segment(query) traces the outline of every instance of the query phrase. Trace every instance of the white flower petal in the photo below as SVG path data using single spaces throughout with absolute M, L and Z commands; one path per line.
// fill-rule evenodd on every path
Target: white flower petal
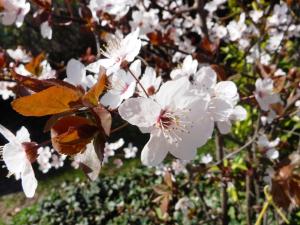
M 231 115 L 230 114 L 230 119 L 234 121 L 242 121 L 246 119 L 247 117 L 247 112 L 244 107 L 240 106 L 236 106 L 233 111 Z
M 215 121 L 223 121 L 228 120 L 232 112 L 232 105 L 227 101 L 223 99 L 219 98 L 215 98 L 211 100 L 208 107 L 209 107 L 209 111 L 210 111 Z
M 159 116 L 161 111 L 161 107 L 154 101 L 151 99 L 140 97 L 136 98 L 130 98 L 120 105 L 119 109 L 119 113 L 122 118 L 132 124 L 141 127 L 149 127 L 155 124 Z
M 29 142 L 31 141 L 30 139 L 30 135 L 27 129 L 23 126 L 17 131 L 16 136 L 17 140 L 21 143 L 25 142 Z
M 23 190 L 26 196 L 26 197 L 31 198 L 34 196 L 37 186 L 37 184 L 38 184 L 36 179 L 35 176 L 33 169 L 29 161 L 27 162 L 29 163 L 25 163 L 24 168 L 24 170 L 21 175 L 22 183 Z
M 227 121 L 221 121 L 217 122 L 217 126 L 218 128 L 222 135 L 223 134 L 227 134 L 231 131 L 231 127 L 232 127 L 231 123 L 228 119 Z
M 66 70 L 67 77 L 66 81 L 72 84 L 77 85 L 82 85 L 82 82 L 86 75 L 85 67 L 84 66 L 80 61 L 73 59 L 71 59 L 70 61 L 69 59 Z
M 96 180 L 100 172 L 101 168 L 101 162 L 95 151 L 94 147 L 92 143 L 91 143 L 87 145 L 86 149 L 82 154 L 78 154 L 74 157 L 76 161 L 80 162 L 80 163 L 89 168 L 90 172 L 87 173 L 87 175 L 92 181 Z
M 21 173 L 24 167 L 24 163 L 27 161 L 26 154 L 24 150 L 21 145 L 22 144 L 18 144 L 12 143 L 11 142 L 3 146 L 3 160 L 8 170 L 12 173 L 17 174 Z
M 160 164 L 164 159 L 166 156 L 168 152 L 168 145 L 166 142 L 164 137 L 162 136 L 151 135 L 150 138 L 150 139 L 146 145 L 144 147 L 141 153 L 141 160 L 144 165 L 151 166 L 156 166 Z

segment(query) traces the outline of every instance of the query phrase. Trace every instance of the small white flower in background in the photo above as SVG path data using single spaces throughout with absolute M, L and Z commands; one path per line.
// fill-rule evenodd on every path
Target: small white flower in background
M 48 147 L 42 147 L 38 149 L 38 153 L 37 162 L 39 165 L 39 170 L 43 172 L 43 173 L 47 173 L 51 168 L 52 166 L 50 162 L 50 161 L 52 154 L 50 148 L 50 147 L 46 146 Z
M 205 110 L 208 102 L 203 98 L 193 95 L 190 91 L 190 83 L 187 77 L 183 77 L 174 81 L 169 81 L 163 84 L 158 92 L 153 99 L 140 97 L 134 98 L 130 98 L 120 105 L 119 109 L 119 113 L 122 118 L 130 123 L 139 127 L 142 132 L 151 134 L 150 139 L 143 149 L 141 155 L 142 163 L 146 165 L 155 166 L 161 163 L 169 152 L 177 158 L 185 160 L 192 160 L 196 155 L 196 148 L 204 145 L 211 136 L 213 131 L 213 123 L 210 118 L 206 117 Z
M 28 131 L 25 127 L 21 127 L 21 128 L 16 134 L 16 136 L 7 129 L 4 126 L 0 125 L 0 132 L 9 142 L 2 147 L 2 154 L 3 160 L 10 174 L 14 174 L 17 180 L 21 177 L 23 190 L 25 194 L 28 198 L 32 198 L 34 196 L 37 185 L 37 181 L 35 177 L 34 171 L 31 164 L 36 158 L 35 154 L 33 149 L 29 151 L 25 146 L 25 143 L 30 143 L 30 136 Z
M 12 49 L 8 49 L 6 50 L 8 55 L 13 59 L 18 62 L 27 63 L 32 59 L 26 52 L 26 51 L 19 47 L 14 50 Z
M 122 102 L 122 101 L 131 97 L 132 97 L 135 92 L 136 86 L 136 81 L 135 79 L 130 72 L 126 72 L 125 70 L 119 70 L 119 71 L 115 73 L 107 79 L 109 79 L 110 86 L 108 90 L 103 96 L 100 101 L 104 106 L 108 106 L 111 109 L 116 109 Z M 141 62 L 140 60 L 136 60 L 130 65 L 130 69 L 136 77 L 139 77 L 141 73 Z
M 256 99 L 259 104 L 260 108 L 264 111 L 266 111 L 270 110 L 270 105 L 276 103 L 280 102 L 280 98 L 278 94 L 274 93 L 273 88 L 273 80 L 270 78 L 263 78 L 265 79 L 258 78 L 255 83 L 256 89 L 254 93 Z
M 208 153 L 204 155 L 201 157 L 201 163 L 205 164 L 209 164 L 211 161 L 212 163 L 213 157 L 211 156 L 212 155 Z
M 115 151 L 122 147 L 124 144 L 125 143 L 123 139 L 121 137 L 118 141 L 111 143 L 106 142 L 105 144 L 104 151 L 103 163 L 107 163 L 108 162 L 108 158 L 115 155 Z
M 135 158 L 136 156 L 137 151 L 138 153 L 138 148 L 132 145 L 134 144 L 130 143 L 129 143 L 127 147 L 122 150 L 125 152 L 125 158 Z
M 114 159 L 113 163 L 115 164 L 117 168 L 121 168 L 123 165 L 123 161 L 120 159 Z
M 203 66 L 197 71 L 192 80 L 192 84 L 194 88 L 192 91 L 199 95 L 199 97 L 207 99 L 208 103 L 206 112 L 208 117 L 211 117 L 211 120 L 216 122 L 219 129 L 222 134 L 226 134 L 230 132 L 232 126 L 231 121 L 241 121 L 246 119 L 247 113 L 245 109 L 241 106 L 236 106 L 239 98 L 236 85 L 230 81 L 222 81 L 217 83 L 217 75 L 213 69 L 209 66 Z
M 276 4 L 272 12 L 274 13 L 269 17 L 268 17 L 267 21 L 267 25 L 271 27 L 277 27 L 282 24 L 286 24 L 291 18 L 290 14 L 289 16 L 288 13 L 289 9 L 286 3 L 282 2 L 280 4 Z
M 161 76 L 157 77 L 156 74 L 155 70 L 151 67 L 146 67 L 145 71 L 140 81 L 141 84 L 147 92 L 148 95 L 151 96 L 155 94 L 158 90 L 162 82 L 162 80 Z M 142 89 L 140 85 L 136 86 L 138 87 L 139 94 L 140 96 L 147 97 Z
M 107 58 L 101 59 L 95 62 L 88 65 L 86 69 L 92 72 L 97 74 L 101 65 L 107 70 L 107 75 L 110 75 L 118 71 L 124 62 L 132 62 L 139 53 L 141 46 L 141 41 L 139 38 L 139 29 L 136 30 L 128 34 L 125 38 L 121 38 L 117 36 L 111 36 L 108 41 L 106 47 L 102 50 L 102 54 Z
M 13 91 L 9 89 L 12 88 L 15 86 L 14 82 L 1 81 L 0 84 L 0 94 L 3 100 L 6 100 L 10 98 L 11 97 L 15 97 L 15 95 Z
M 0 12 L 0 22 L 4 25 L 11 25 L 15 23 L 17 27 L 18 27 L 22 26 L 24 19 L 25 15 L 30 11 L 30 3 L 29 3 L 25 0 L 3 0 L 2 3 L 3 9 L 5 10 Z
M 159 164 L 158 166 L 155 166 L 155 174 L 158 176 L 164 176 L 168 170 L 169 172 L 170 170 L 171 169 L 167 166 L 163 164 Z
M 258 139 L 257 143 L 259 148 L 266 152 L 266 156 L 270 159 L 273 160 L 278 158 L 279 157 L 279 153 L 276 149 L 275 147 L 279 145 L 280 139 L 278 138 L 274 139 L 276 140 L 270 141 L 268 140 L 267 136 L 263 134 Z
M 263 15 L 263 11 L 259 10 L 251 10 L 249 14 L 254 23 L 257 23 Z
M 276 70 L 274 74 L 274 76 L 286 76 L 286 72 L 279 68 L 279 69 Z
M 158 11 L 159 10 L 149 10 L 148 12 L 146 11 L 134 11 L 132 14 L 133 21 L 130 21 L 129 23 L 131 27 L 132 30 L 135 30 L 136 28 L 140 28 L 140 35 L 146 34 L 151 32 L 158 28 L 159 24 L 159 19 L 157 15 Z
M 275 33 L 277 34 L 273 34 L 268 40 L 266 48 L 268 51 L 272 53 L 276 51 L 279 51 L 280 45 L 283 39 L 284 35 L 284 33 Z
M 56 154 L 53 154 L 51 157 L 51 166 L 55 168 L 56 169 L 61 168 L 59 167 L 63 167 L 64 163 L 65 157 L 60 156 Z
M 51 26 L 50 26 L 48 21 L 43 22 L 40 26 L 40 29 L 42 37 L 47 39 L 51 40 L 52 38 L 53 31 Z
M 211 15 L 212 14 L 218 9 L 218 7 L 226 2 L 226 0 L 213 0 L 205 4 L 204 9 L 208 11 Z
M 246 24 L 245 23 L 245 13 L 241 13 L 243 14 L 240 14 L 240 17 L 238 22 L 234 21 L 231 21 L 227 26 L 227 28 L 229 36 L 230 41 L 236 41 L 242 37 L 243 33 L 247 28 Z
M 175 175 L 177 175 L 183 173 L 187 173 L 186 166 L 186 165 L 188 161 L 180 160 L 177 159 L 173 161 L 171 165 L 172 170 L 173 170 Z
M 85 89 L 92 87 L 97 81 L 92 75 L 86 75 L 86 70 L 84 65 L 79 61 L 75 59 L 70 59 L 67 64 L 66 70 L 67 78 L 66 77 L 64 81 L 65 81 L 72 84 L 76 86 L 81 86 Z
M 193 208 L 194 206 L 193 202 L 187 197 L 183 197 L 179 199 L 175 206 L 175 210 L 180 211 L 178 210 L 182 211 L 183 214 L 186 215 L 188 214 L 189 210 Z
M 177 79 L 183 77 L 188 77 L 192 76 L 196 73 L 198 65 L 198 64 L 197 60 L 193 60 L 192 56 L 190 55 L 188 55 L 184 60 L 182 66 L 179 68 L 172 70 L 170 76 L 173 79 Z
M 134 5 L 136 2 L 136 0 L 90 0 L 90 2 L 88 6 L 92 12 L 93 16 L 96 21 L 98 21 L 99 17 L 98 19 L 97 12 L 99 11 L 103 11 L 108 13 L 109 14 L 117 16 L 119 18 L 127 14 L 128 11 L 130 7 Z

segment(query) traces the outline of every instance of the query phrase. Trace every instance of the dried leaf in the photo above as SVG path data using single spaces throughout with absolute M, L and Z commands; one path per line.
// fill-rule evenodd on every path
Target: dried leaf
M 98 129 L 91 121 L 83 117 L 75 116 L 69 116 L 58 120 L 51 129 L 51 136 L 52 144 L 55 150 L 62 154 L 69 155 L 74 155 L 84 151 L 87 144 L 91 142 L 95 135 Z
M 98 104 L 99 96 L 101 95 L 105 88 L 106 79 L 105 70 L 102 68 L 100 68 L 100 72 L 98 81 L 97 82 L 82 98 L 82 100 L 83 104 L 89 107 L 97 106 Z
M 272 186 L 271 193 L 273 197 L 275 203 L 280 207 L 287 209 L 291 207 L 300 206 L 300 179 L 298 169 L 300 165 L 299 160 L 299 155 L 294 155 L 292 154 L 289 158 L 284 160 L 280 163 L 278 168 L 272 178 Z
M 55 114 L 64 112 L 69 111 L 76 105 L 82 94 L 70 88 L 59 86 L 54 86 L 32 95 L 19 98 L 15 100 L 11 103 L 14 110 L 21 114 L 25 116 L 42 116 Z
M 163 215 L 167 214 L 169 206 L 169 204 L 170 200 L 169 195 L 166 194 L 166 196 L 165 194 L 161 201 L 160 207 L 161 211 L 163 214 Z
M 167 171 L 166 170 L 164 177 L 164 181 L 168 187 L 172 189 L 173 185 L 171 173 Z

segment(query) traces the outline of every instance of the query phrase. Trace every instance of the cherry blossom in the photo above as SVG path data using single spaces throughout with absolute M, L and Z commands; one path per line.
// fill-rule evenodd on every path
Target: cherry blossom
M 247 28 L 246 24 L 245 23 L 245 13 L 242 13 L 240 16 L 239 20 L 238 22 L 234 21 L 231 21 L 227 26 L 229 37 L 230 41 L 236 41 L 242 37 L 243 33 Z
M 50 162 L 49 162 L 51 158 L 52 154 L 50 148 L 50 147 L 46 146 L 48 147 L 42 147 L 38 149 L 38 153 L 37 162 L 39 165 L 39 171 L 40 169 L 43 173 L 47 173 L 50 170 L 52 166 Z
M 11 25 L 15 23 L 17 27 L 18 27 L 22 26 L 24 19 L 25 15 L 30 11 L 30 3 L 29 3 L 25 0 L 3 0 L 2 3 L 4 10 L 5 11 L 0 12 L 0 22 L 4 25 Z
M 10 98 L 10 97 L 14 97 L 15 95 L 13 91 L 11 90 L 9 90 L 15 86 L 16 85 L 12 82 L 5 81 L 1 81 L 0 84 L 0 94 L 3 100 L 6 100 Z
M 151 67 L 149 67 L 147 66 L 143 75 L 141 79 L 140 78 L 140 83 L 144 88 L 147 92 L 148 96 L 151 96 L 155 94 L 158 90 L 162 82 L 162 80 L 161 76 L 157 77 L 156 74 L 155 70 Z M 138 89 L 139 93 L 140 96 L 147 97 L 140 85 L 138 85 Z
M 195 95 L 189 95 L 189 82 L 188 78 L 184 77 L 173 81 L 169 81 L 163 84 L 154 99 L 140 97 L 136 98 L 131 98 L 125 101 L 119 108 L 119 112 L 122 118 L 130 123 L 139 127 L 143 133 L 150 133 L 150 139 L 143 149 L 141 156 L 143 164 L 148 165 L 155 166 L 162 162 L 168 152 L 180 159 L 189 160 L 193 159 L 196 154 L 196 148 L 205 144 L 207 140 L 211 137 L 213 129 L 213 125 L 210 118 L 198 115 L 205 115 L 205 109 L 207 105 L 206 100 Z
M 50 40 L 52 39 L 52 34 L 53 32 L 51 26 L 50 26 L 48 21 L 43 22 L 40 26 L 40 28 L 42 37 Z
M 213 158 L 211 155 L 211 154 L 208 153 L 208 154 L 203 155 L 201 158 L 201 163 L 206 164 L 210 164 L 208 163 L 212 162 Z
M 30 61 L 32 58 L 20 47 L 16 48 L 15 50 L 11 49 L 7 49 L 7 54 L 13 59 L 18 62 L 26 63 Z
M 171 72 L 170 76 L 172 79 L 176 79 L 185 76 L 190 76 L 195 74 L 197 70 L 198 64 L 197 60 L 193 60 L 192 56 L 188 55 L 184 60 L 182 66 L 180 68 L 176 69 L 175 69 Z
M 107 106 L 111 109 L 116 109 L 122 102 L 122 101 L 131 97 L 132 97 L 135 92 L 136 86 L 136 81 L 135 79 L 130 72 L 127 72 L 123 70 L 120 70 L 111 76 L 110 75 L 109 80 L 110 86 L 108 92 L 102 97 L 100 102 L 105 106 Z M 141 64 L 140 60 L 137 60 L 131 64 L 130 69 L 133 74 L 137 77 L 139 77 L 141 72 Z
M 1 125 L 0 126 L 0 132 L 9 142 L 2 147 L 2 154 L 3 160 L 6 166 L 10 173 L 15 175 L 16 179 L 21 178 L 22 182 L 22 186 L 25 194 L 28 198 L 32 198 L 34 196 L 37 185 L 37 181 L 35 177 L 34 171 L 31 164 L 36 158 L 35 149 L 31 148 L 26 148 L 26 143 L 30 143 L 30 137 L 28 132 L 25 127 L 21 127 L 21 129 L 17 132 L 16 136 L 12 133 L 8 129 Z
M 270 105 L 276 103 L 278 103 L 280 100 L 279 95 L 273 92 L 273 80 L 270 78 L 263 78 L 265 79 L 258 78 L 255 83 L 256 89 L 254 93 L 256 99 L 260 107 L 263 111 L 267 111 L 270 110 Z
M 231 126 L 231 121 L 240 121 L 246 119 L 247 114 L 245 109 L 241 106 L 236 105 L 238 101 L 239 97 L 236 85 L 231 81 L 222 81 L 217 84 L 217 76 L 215 72 L 212 68 L 208 66 L 204 66 L 199 69 L 192 79 L 192 83 L 194 88 L 193 91 L 203 98 L 206 98 L 208 102 L 207 112 L 207 116 L 211 117 L 213 121 L 217 122 L 217 126 L 222 134 L 226 134 L 230 132 Z
M 68 63 L 66 69 L 67 78 L 65 78 L 65 81 L 77 86 L 81 86 L 86 89 L 91 87 L 98 81 L 91 75 L 86 75 L 86 70 L 84 65 L 79 61 L 75 59 L 72 59 L 68 61 Z
M 134 5 L 136 1 L 134 0 L 116 0 L 118 1 L 112 0 L 90 0 L 89 6 L 88 6 L 92 12 L 93 16 L 96 21 L 98 21 L 97 11 L 103 11 L 108 13 L 112 15 L 117 15 L 115 16 L 121 17 L 125 15 L 128 11 L 130 7 Z
M 159 27 L 159 19 L 157 15 L 158 11 L 159 10 L 150 10 L 149 12 L 145 11 L 134 11 L 132 14 L 133 21 L 130 21 L 130 25 L 132 30 L 134 30 L 138 28 L 140 29 L 140 33 L 141 35 L 149 33 L 153 31 Z
M 97 74 L 101 65 L 107 70 L 107 74 L 110 75 L 113 73 L 118 71 L 124 62 L 132 62 L 139 53 L 141 46 L 141 41 L 139 38 L 139 28 L 133 32 L 129 33 L 125 38 L 121 38 L 117 36 L 113 36 L 108 40 L 107 45 L 101 52 L 106 58 L 105 59 L 101 59 L 87 66 L 86 69 L 92 72 Z
M 128 159 L 129 158 L 135 158 L 136 154 L 138 150 L 138 148 L 132 145 L 134 144 L 130 143 L 129 143 L 127 147 L 123 149 L 123 150 L 125 154 L 125 156 L 124 157 Z
M 259 148 L 266 152 L 266 156 L 270 159 L 273 160 L 278 158 L 279 157 L 279 153 L 276 149 L 275 147 L 279 144 L 280 140 L 279 138 L 274 139 L 276 140 L 270 141 L 269 141 L 266 135 L 261 135 L 258 139 L 257 143 Z

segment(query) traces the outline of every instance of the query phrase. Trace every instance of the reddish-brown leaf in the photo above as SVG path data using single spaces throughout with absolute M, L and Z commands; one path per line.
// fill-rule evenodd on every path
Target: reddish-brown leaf
M 50 9 L 52 4 L 52 0 L 31 0 L 39 6 L 47 10 L 48 10 Z
M 78 101 L 80 100 L 81 94 L 79 92 L 69 88 L 60 86 L 54 86 L 32 95 L 19 98 L 15 100 L 11 103 L 14 110 L 21 114 L 25 116 L 42 116 L 56 114 L 64 112 L 69 111 L 75 106 L 79 104 Z
M 99 96 L 101 95 L 105 88 L 106 79 L 105 70 L 102 68 L 100 68 L 99 78 L 97 82 L 82 98 L 82 100 L 83 104 L 89 107 L 97 106 L 98 104 Z
M 34 78 L 18 74 L 14 71 L 12 71 L 12 75 L 15 80 L 20 84 L 34 92 L 39 92 L 53 86 L 61 86 L 76 90 L 76 91 L 80 91 L 80 89 L 79 89 L 73 85 L 64 81 L 57 79 L 52 79 L 54 78 L 49 79 L 41 80 Z
M 214 43 L 210 41 L 207 37 L 204 37 L 201 41 L 200 45 L 200 49 L 206 53 L 212 56 L 215 55 L 218 49 L 219 45 L 219 41 L 214 42 Z
M 62 154 L 69 155 L 74 155 L 84 151 L 87 144 L 91 142 L 95 135 L 98 129 L 91 121 L 83 117 L 75 116 L 69 116 L 58 120 L 51 129 L 51 136 L 52 144 L 55 150 Z

